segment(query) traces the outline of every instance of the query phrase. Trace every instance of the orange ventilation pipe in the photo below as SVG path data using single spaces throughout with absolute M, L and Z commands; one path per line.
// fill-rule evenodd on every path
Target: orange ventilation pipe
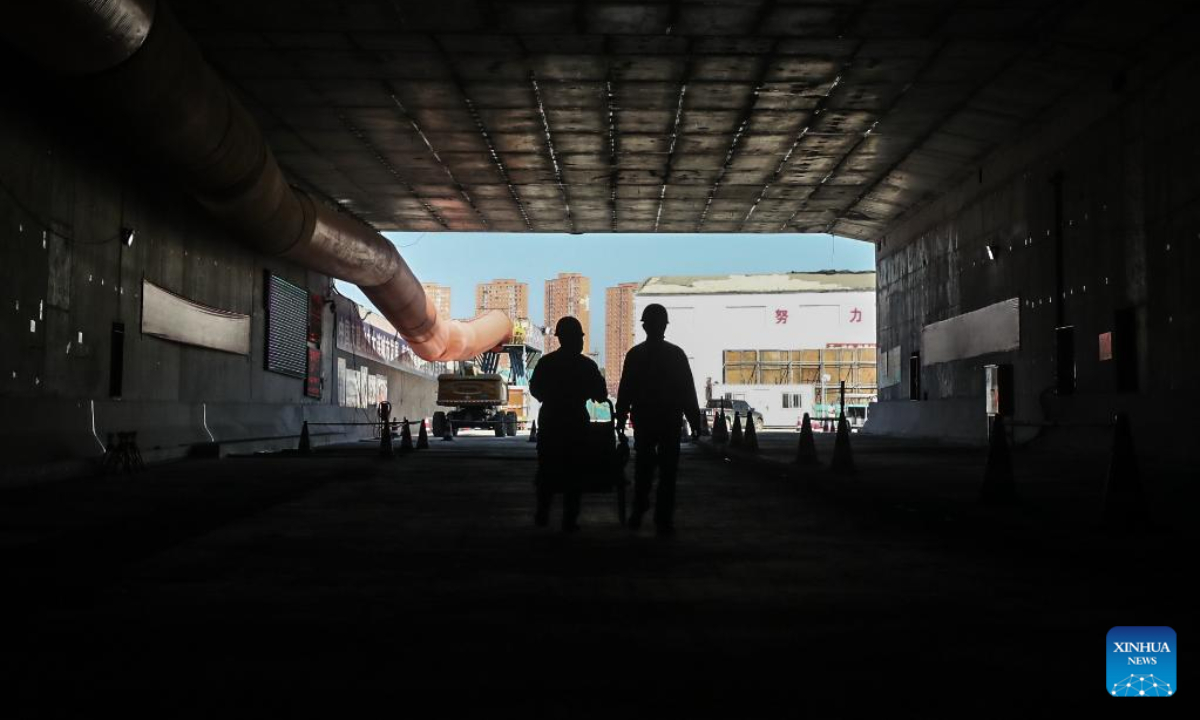
M 255 122 L 208 63 L 165 3 L 154 0 L 25 0 L 8 9 L 0 36 L 43 64 L 70 77 L 87 102 L 128 144 L 172 171 L 201 205 L 240 239 L 261 253 L 284 257 L 313 270 L 358 285 L 422 358 L 433 361 L 469 359 L 512 340 L 512 322 L 504 313 L 494 310 L 466 323 L 440 318 L 424 289 L 390 241 L 366 225 L 319 202 L 287 182 Z

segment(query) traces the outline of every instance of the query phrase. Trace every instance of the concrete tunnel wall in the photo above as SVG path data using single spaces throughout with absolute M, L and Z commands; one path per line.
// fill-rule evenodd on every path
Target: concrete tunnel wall
M 1195 282 L 1200 231 L 1200 144 L 1196 143 L 1200 106 L 1196 94 L 1186 91 L 1200 71 L 1196 58 L 1155 57 L 1110 87 L 1079 89 L 1046 123 L 996 151 L 940 197 L 888 230 L 877 246 L 879 351 L 900 346 L 901 382 L 880 390 L 880 401 L 872 409 L 866 432 L 983 442 L 986 436 L 983 364 L 1012 363 L 1015 389 L 1013 421 L 1061 425 L 1048 428 L 1017 427 L 1017 438 L 1106 451 L 1110 431 L 1101 427 L 1118 411 L 1130 412 L 1138 449 L 1180 459 L 1191 448 L 1200 383 L 1196 371 L 1200 284 Z M 909 354 L 920 350 L 924 326 L 1014 297 L 1020 298 L 1020 349 L 922 366 L 920 383 L 927 400 L 909 399 Z M 1131 308 L 1136 319 L 1137 388 L 1124 392 L 1117 387 L 1116 362 L 1099 358 L 1099 334 L 1114 330 L 1116 311 Z M 1054 392 L 1056 304 L 1061 304 L 1062 323 L 1075 326 L 1077 389 L 1071 396 Z M 1052 180 L 1062 173 L 1062 290 L 1066 296 L 1055 297 L 1055 192 Z M 987 258 L 987 245 L 997 248 L 995 261 Z
M 146 460 L 185 456 L 196 444 L 210 442 L 204 421 L 224 453 L 294 446 L 302 421 L 364 421 L 371 411 L 337 406 L 336 356 L 348 357 L 351 366 L 369 365 L 372 374 L 387 374 L 389 394 L 396 416 L 424 417 L 432 412 L 437 381 L 336 353 L 334 315 L 327 307 L 323 323 L 322 358 L 323 393 L 320 401 L 303 396 L 303 380 L 264 370 L 264 269 L 313 292 L 328 293 L 329 278 L 282 260 L 256 255 L 229 239 L 192 201 L 166 181 L 140 170 L 140 159 L 49 121 L 46 115 L 9 102 L 0 105 L 0 286 L 5 297 L 0 319 L 4 364 L 0 377 L 0 452 L 4 453 L 6 482 L 83 471 L 103 453 L 92 433 L 92 403 L 97 433 L 103 442 L 108 431 L 136 430 Z M 251 316 L 251 352 L 245 356 L 179 344 L 140 334 L 142 277 L 194 301 Z M 109 398 L 110 334 L 113 321 L 125 323 L 123 394 L 120 399 Z M 314 428 L 314 443 L 348 438 L 333 428 Z M 125 247 L 116 237 L 121 225 L 137 230 L 133 247 Z M 365 436 L 367 428 L 355 428 L 350 435 Z

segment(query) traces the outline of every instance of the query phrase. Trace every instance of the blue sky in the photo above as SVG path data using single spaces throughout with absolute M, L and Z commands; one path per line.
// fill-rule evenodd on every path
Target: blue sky
M 600 234 L 430 233 L 384 233 L 393 241 L 420 280 L 452 286 L 452 315 L 457 318 L 473 317 L 475 284 L 496 278 L 513 278 L 529 283 L 531 320 L 543 323 L 544 282 L 560 272 L 580 272 L 591 279 L 591 348 L 604 354 L 604 289 L 622 282 L 640 281 L 654 275 L 693 275 L 823 270 L 827 269 L 868 270 L 874 269 L 874 246 L 869 243 L 821 234 Z M 339 282 L 338 290 L 364 305 L 371 305 L 355 286 Z

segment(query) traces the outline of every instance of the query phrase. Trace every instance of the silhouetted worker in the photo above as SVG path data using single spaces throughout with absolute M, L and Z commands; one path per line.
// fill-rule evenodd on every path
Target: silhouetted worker
M 538 420 L 539 435 L 537 448 L 539 461 L 535 523 L 540 526 L 548 524 L 550 506 L 556 488 L 561 488 L 564 496 L 562 525 L 565 531 L 578 530 L 577 520 L 580 509 L 582 481 L 590 422 L 586 400 L 606 401 L 608 396 L 605 382 L 595 362 L 582 354 L 584 333 L 581 325 L 575 317 L 565 316 L 557 322 L 555 333 L 561 348 L 543 356 L 536 365 L 529 387 L 531 394 L 541 402 Z
M 644 309 L 641 320 L 647 336 L 647 340 L 630 349 L 625 358 L 619 388 L 616 409 L 618 426 L 623 428 L 628 415 L 632 415 L 635 439 L 635 496 L 629 522 L 636 529 L 649 506 L 649 497 L 656 466 L 659 474 L 655 505 L 655 524 L 660 531 L 668 532 L 672 530 L 682 417 L 686 415 L 694 439 L 699 436 L 701 421 L 692 373 L 684 350 L 664 340 L 668 319 L 668 312 L 661 304 L 651 304 Z

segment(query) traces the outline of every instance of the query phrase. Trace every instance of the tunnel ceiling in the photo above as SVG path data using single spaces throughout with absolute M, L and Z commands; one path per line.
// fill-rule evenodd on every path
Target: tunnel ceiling
M 1065 93 L 1087 83 L 1109 88 L 1162 18 L 1077 3 L 1040 0 L 867 2 L 730 0 L 722 2 L 391 0 L 175 0 L 173 6 L 211 60 L 254 111 L 291 180 L 383 230 L 626 232 L 826 232 L 869 240 L 1047 110 Z

